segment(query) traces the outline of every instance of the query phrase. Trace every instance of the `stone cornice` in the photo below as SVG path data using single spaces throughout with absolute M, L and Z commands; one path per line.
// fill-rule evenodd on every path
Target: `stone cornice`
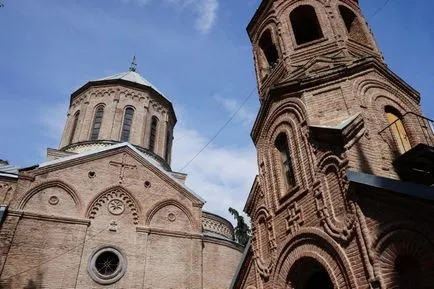
M 343 80 L 356 74 L 364 72 L 375 71 L 379 73 L 413 99 L 416 103 L 420 103 L 420 96 L 418 92 L 393 72 L 383 63 L 373 57 L 368 57 L 355 62 L 348 66 L 333 69 L 328 72 L 315 77 L 300 79 L 288 79 L 272 86 L 269 91 L 268 94 L 262 103 L 251 132 L 251 137 L 255 145 L 256 145 L 259 138 L 260 129 L 267 115 L 268 111 L 275 99 L 282 95 L 295 96 L 299 96 L 303 90 L 307 90 L 317 86 L 325 84 L 332 81 Z
M 8 211 L 8 215 L 22 218 L 40 220 L 45 221 L 62 223 L 69 224 L 76 224 L 89 226 L 91 222 L 87 219 L 82 219 L 78 218 L 68 217 L 49 215 L 36 213 L 23 211 L 9 209 Z

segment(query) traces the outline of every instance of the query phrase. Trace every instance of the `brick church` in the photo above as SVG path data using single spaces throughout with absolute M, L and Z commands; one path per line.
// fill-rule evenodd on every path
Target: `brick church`
M 4 162 L 0 166 L 1 225 L 0 230 L 0 289 L 73 288 L 151 288 L 228 289 L 244 248 L 234 241 L 234 229 L 230 222 L 219 216 L 202 210 L 205 201 L 185 185 L 186 175 L 173 171 L 170 166 L 173 134 L 176 118 L 172 104 L 161 92 L 139 74 L 133 65 L 129 71 L 89 82 L 71 94 L 69 110 L 59 149 L 47 149 L 47 162 L 30 167 L 18 169 Z
M 246 249 L 231 285 L 231 289 L 312 289 L 387 288 L 426 289 L 434 288 L 434 146 L 433 122 L 422 115 L 419 94 L 388 68 L 356 0 L 263 0 L 246 29 L 252 43 L 260 101 L 260 109 L 250 135 L 256 147 L 259 172 L 253 184 L 244 209 L 252 221 L 252 239 Z
M 231 289 L 335 289 L 368 288 L 432 289 L 434 285 L 434 145 L 433 122 L 422 115 L 419 94 L 387 67 L 356 0 L 263 0 L 247 28 L 252 45 L 260 100 L 260 109 L 251 133 L 257 152 L 259 172 L 255 179 L 244 209 L 252 220 L 252 239 L 244 249 L 233 241 L 234 228 L 227 220 L 202 210 L 204 200 L 185 185 L 186 175 L 173 171 L 170 166 L 172 141 L 176 117 L 171 102 L 132 67 L 128 72 L 88 82 L 71 95 L 67 120 L 59 149 L 47 149 L 47 162 L 21 169 L 5 163 L 0 165 L 0 288 L 64 288 Z

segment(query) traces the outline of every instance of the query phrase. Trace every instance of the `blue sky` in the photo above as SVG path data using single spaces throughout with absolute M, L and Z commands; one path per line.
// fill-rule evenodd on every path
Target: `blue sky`
M 173 169 L 179 169 L 205 144 L 226 121 L 246 96 L 256 87 L 251 50 L 245 27 L 259 4 L 259 0 L 86 0 L 67 1 L 46 0 L 1 0 L 5 5 L 0 11 L 1 52 L 0 57 L 0 157 L 22 167 L 44 161 L 46 147 L 57 148 L 70 94 L 89 80 L 99 78 L 127 70 L 133 55 L 137 56 L 138 72 L 156 86 L 173 102 L 179 119 L 175 132 Z M 391 0 L 379 11 L 387 0 L 361 1 L 361 5 L 389 67 L 421 93 L 423 113 L 434 119 L 434 88 L 432 84 L 434 77 L 434 19 L 431 14 L 434 1 Z M 256 156 L 249 135 L 259 105 L 256 90 L 231 123 L 185 171 L 190 174 L 188 184 L 209 202 L 204 208 L 222 214 L 230 205 L 242 210 L 256 171 Z

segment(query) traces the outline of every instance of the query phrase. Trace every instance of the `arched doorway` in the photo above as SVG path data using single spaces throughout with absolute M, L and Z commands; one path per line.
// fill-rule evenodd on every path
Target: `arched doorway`
M 288 279 L 289 288 L 294 289 L 333 289 L 335 288 L 327 271 L 319 262 L 312 258 L 308 257 L 305 257 L 298 260 L 292 267 L 289 274 Z

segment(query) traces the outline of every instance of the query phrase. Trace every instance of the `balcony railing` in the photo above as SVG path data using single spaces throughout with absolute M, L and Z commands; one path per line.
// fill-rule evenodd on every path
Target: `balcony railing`
M 380 135 L 392 151 L 399 154 L 403 154 L 419 144 L 425 144 L 429 146 L 434 146 L 434 121 L 430 119 L 412 112 L 407 112 L 379 132 Z

